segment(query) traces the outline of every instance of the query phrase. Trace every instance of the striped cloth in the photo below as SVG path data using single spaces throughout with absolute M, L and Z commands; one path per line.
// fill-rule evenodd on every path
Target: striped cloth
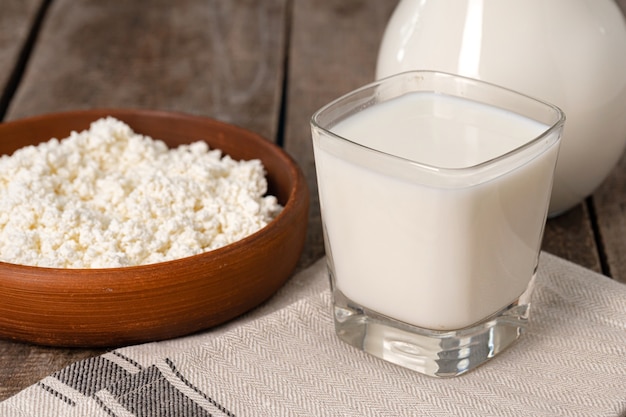
M 517 416 L 626 416 L 626 286 L 543 252 L 540 264 L 529 327 L 518 343 L 483 366 L 456 379 L 434 379 L 373 358 L 338 340 L 334 332 L 324 259 L 296 276 L 266 305 L 250 314 L 223 327 L 191 337 L 118 349 L 101 356 L 76 363 L 44 379 L 0 404 L 0 416 L 120 416 Z

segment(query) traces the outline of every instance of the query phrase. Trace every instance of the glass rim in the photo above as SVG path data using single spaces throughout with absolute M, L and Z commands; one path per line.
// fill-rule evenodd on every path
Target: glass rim
M 321 131 L 341 141 L 349 143 L 365 151 L 376 153 L 386 158 L 391 158 L 431 172 L 448 173 L 452 175 L 459 175 L 466 172 L 479 170 L 505 160 L 536 146 L 539 142 L 551 136 L 556 136 L 555 142 L 560 140 L 559 135 L 552 135 L 557 131 L 562 128 L 566 120 L 565 112 L 557 106 L 548 102 L 506 87 L 486 81 L 451 73 L 433 70 L 410 70 L 391 75 L 361 86 L 333 100 L 320 108 L 311 116 L 310 123 L 313 128 Z M 374 91 L 379 86 L 404 77 L 415 77 L 420 76 L 428 76 L 434 81 L 436 77 L 459 80 L 467 84 L 479 85 L 510 96 L 515 96 L 519 99 L 534 103 L 543 107 L 554 114 L 554 120 L 542 133 L 509 151 L 476 164 L 460 167 L 442 167 L 417 161 L 373 148 L 359 143 L 335 133 L 329 128 L 322 125 L 320 118 L 331 110 L 361 93 L 370 90 Z M 478 101 L 469 97 L 465 97 L 439 91 L 436 88 L 417 90 L 417 92 L 435 93 L 457 98 Z M 481 102 L 486 105 L 514 112 L 493 104 Z M 359 113 L 359 109 L 353 113 Z M 528 116 L 522 116 L 531 119 Z

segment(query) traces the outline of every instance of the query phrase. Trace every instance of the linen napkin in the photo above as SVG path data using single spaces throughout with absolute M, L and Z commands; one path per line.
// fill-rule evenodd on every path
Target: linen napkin
M 528 330 L 516 344 L 476 370 L 454 379 L 436 379 L 413 372 L 368 355 L 340 341 L 334 334 L 326 268 L 323 259 L 293 278 L 269 303 L 252 313 L 221 328 L 186 338 L 119 349 L 72 365 L 44 379 L 0 404 L 0 416 L 356 416 L 626 416 L 626 286 L 544 252 L 541 257 Z

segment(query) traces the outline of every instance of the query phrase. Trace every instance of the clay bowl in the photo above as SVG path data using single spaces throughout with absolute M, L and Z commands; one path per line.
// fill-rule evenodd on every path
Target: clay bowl
M 135 131 L 164 141 L 171 146 L 202 140 L 236 159 L 261 159 L 268 173 L 269 193 L 276 196 L 285 209 L 269 225 L 244 239 L 219 249 L 182 259 L 143 266 L 101 269 L 65 269 L 25 266 L 0 262 L 0 337 L 50 346 L 85 347 L 118 346 L 172 338 L 203 330 L 235 318 L 266 300 L 281 287 L 294 270 L 303 248 L 306 230 L 309 194 L 302 172 L 291 158 L 277 146 L 252 132 L 211 119 L 183 114 L 155 111 L 102 109 L 51 114 L 0 124 L 0 154 L 10 154 L 18 148 L 48 140 L 52 137 L 66 138 L 72 130 L 82 131 L 98 118 L 110 115 L 127 123 Z

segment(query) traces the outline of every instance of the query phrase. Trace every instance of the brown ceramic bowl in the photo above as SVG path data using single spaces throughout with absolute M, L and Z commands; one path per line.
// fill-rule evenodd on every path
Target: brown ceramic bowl
M 230 320 L 258 305 L 277 291 L 294 270 L 303 248 L 307 223 L 308 191 L 302 172 L 291 158 L 277 146 L 252 132 L 207 118 L 159 111 L 102 109 L 51 114 L 0 124 L 0 154 L 10 154 L 20 147 L 45 141 L 53 137 L 66 138 L 72 130 L 82 131 L 100 117 L 111 115 L 129 124 L 134 131 L 165 141 L 170 147 L 203 139 L 212 147 L 221 149 L 235 159 L 261 159 L 268 173 L 269 193 L 275 195 L 284 208 L 280 215 L 264 228 L 246 238 L 222 248 L 182 259 L 143 266 L 101 269 L 65 269 L 25 266 L 0 262 L 0 337 L 44 345 L 92 347 L 125 345 L 172 338 L 203 330 Z

